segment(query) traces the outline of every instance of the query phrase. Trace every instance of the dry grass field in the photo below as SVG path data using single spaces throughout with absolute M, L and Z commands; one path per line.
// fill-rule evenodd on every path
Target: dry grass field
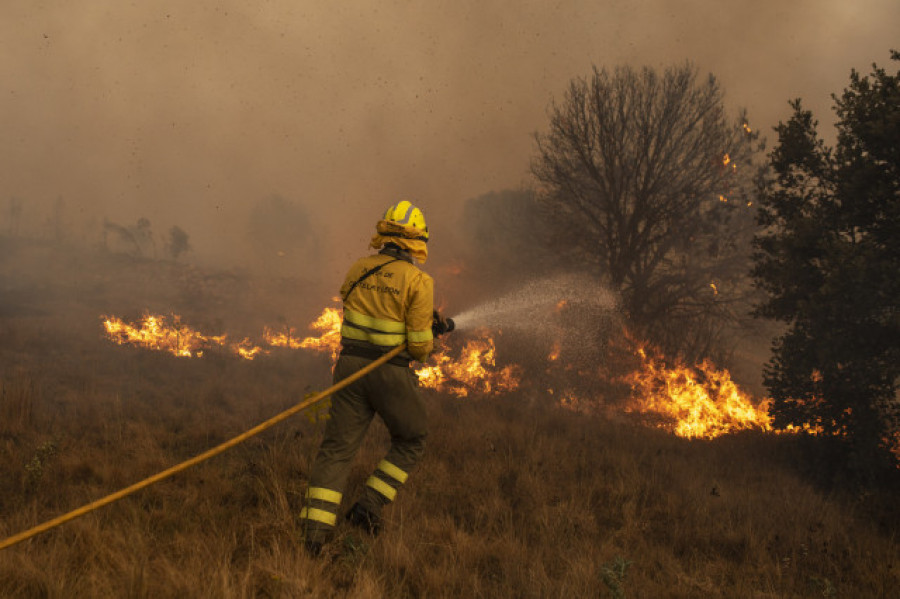
M 431 430 L 424 462 L 386 513 L 386 530 L 375 540 L 344 526 L 321 558 L 312 560 L 302 551 L 295 520 L 323 426 L 314 413 L 302 414 L 217 458 L 103 509 L 0 552 L 0 597 L 121 597 L 588 597 L 675 598 L 900 597 L 900 542 L 895 499 L 883 492 L 845 493 L 816 486 L 798 463 L 807 450 L 805 440 L 757 433 L 730 435 L 710 441 L 688 441 L 625 419 L 587 416 L 559 408 L 545 393 L 525 388 L 497 397 L 475 395 L 464 399 L 426 390 Z M 216 351 L 190 359 L 110 343 L 102 337 L 99 314 L 175 309 L 216 330 L 256 327 L 252 307 L 265 306 L 263 317 L 285 316 L 272 288 L 288 297 L 303 292 L 301 283 L 248 281 L 237 275 L 202 275 L 186 267 L 91 255 L 39 246 L 14 248 L 7 240 L 0 262 L 0 537 L 6 537 L 96 499 L 197 454 L 296 403 L 306 393 L 329 385 L 330 363 L 326 355 L 287 350 L 249 361 Z M 378 424 L 370 432 L 352 473 L 348 495 L 356 493 L 388 444 L 387 432 Z

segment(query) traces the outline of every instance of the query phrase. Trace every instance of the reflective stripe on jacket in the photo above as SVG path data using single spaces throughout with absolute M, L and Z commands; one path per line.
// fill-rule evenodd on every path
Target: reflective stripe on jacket
M 410 357 L 423 362 L 434 348 L 431 328 L 433 309 L 433 279 L 412 263 L 383 254 L 375 254 L 358 260 L 350 269 L 341 290 L 341 296 L 345 297 L 342 330 L 342 340 L 357 345 L 361 344 L 374 346 L 382 351 L 406 342 Z M 379 271 L 361 280 L 347 297 L 346 292 L 366 273 L 381 264 L 385 264 Z

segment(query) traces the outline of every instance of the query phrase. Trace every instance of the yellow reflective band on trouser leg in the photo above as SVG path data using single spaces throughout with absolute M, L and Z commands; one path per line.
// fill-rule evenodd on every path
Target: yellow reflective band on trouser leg
M 393 501 L 398 491 L 382 480 L 374 476 L 370 476 L 365 484 L 370 487 L 382 495 L 390 501 Z
M 401 484 L 405 483 L 409 474 L 387 460 L 381 460 L 376 468 Z
M 319 509 L 313 508 L 302 508 L 300 514 L 300 518 L 323 523 L 331 526 L 335 526 L 337 518 L 336 514 Z
M 321 487 L 310 487 L 307 492 L 307 500 L 318 500 L 338 505 L 341 503 L 342 493 Z

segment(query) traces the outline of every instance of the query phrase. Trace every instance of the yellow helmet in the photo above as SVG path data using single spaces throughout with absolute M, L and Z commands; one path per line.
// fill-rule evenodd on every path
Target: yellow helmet
M 384 220 L 390 221 L 403 226 L 410 226 L 422 231 L 422 240 L 427 241 L 429 236 L 428 229 L 422 211 L 418 208 L 414 206 L 411 202 L 404 200 L 388 208 L 384 215 Z

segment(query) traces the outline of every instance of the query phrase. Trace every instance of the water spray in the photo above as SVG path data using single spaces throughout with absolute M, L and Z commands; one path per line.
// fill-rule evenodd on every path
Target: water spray
M 597 279 L 583 275 L 571 274 L 564 274 L 528 282 L 519 288 L 500 297 L 481 303 L 454 316 L 454 327 L 459 330 L 481 327 L 489 327 L 535 331 L 548 324 L 548 317 L 565 305 L 570 304 L 580 304 L 605 312 L 615 312 L 617 305 L 616 296 L 600 284 Z

